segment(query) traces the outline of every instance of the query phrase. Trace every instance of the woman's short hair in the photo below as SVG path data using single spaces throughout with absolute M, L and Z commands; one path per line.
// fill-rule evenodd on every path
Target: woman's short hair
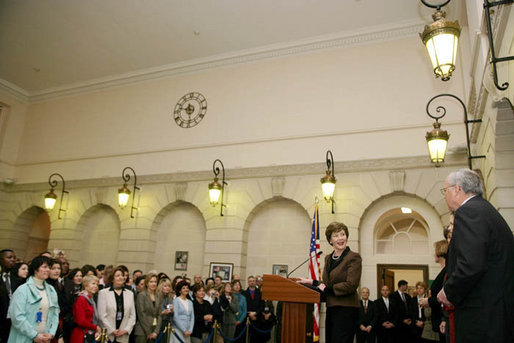
M 195 294 L 200 290 L 203 289 L 205 290 L 205 286 L 204 288 L 203 284 L 195 284 L 192 289 L 194 295 Z
M 416 284 L 416 288 L 419 286 L 423 287 L 426 291 L 427 288 L 424 282 L 418 281 Z
M 327 227 L 325 233 L 327 241 L 332 245 L 332 243 L 330 243 L 330 239 L 333 233 L 336 233 L 340 231 L 344 231 L 348 239 L 349 237 L 349 232 L 348 228 L 345 224 L 338 222 L 331 222 Z
M 242 289 L 242 285 L 240 281 L 241 280 L 232 280 L 231 283 L 232 288 L 233 288 L 235 284 L 239 284 L 240 288 L 241 289 Z
M 441 240 L 434 243 L 435 255 L 440 258 L 447 258 L 448 246 L 448 241 L 446 240 Z
M 94 276 L 95 274 L 96 276 L 96 269 L 93 265 L 87 264 L 83 266 L 82 265 L 81 271 L 83 276 L 85 276 L 89 273 L 87 272 L 92 272 Z
M 51 263 L 51 258 L 44 256 L 37 256 L 30 262 L 29 267 L 29 275 L 32 276 L 36 273 L 34 272 L 37 271 L 41 266 L 45 264 L 50 267 Z
M 147 288 L 149 283 L 150 282 L 152 278 L 156 278 L 156 281 L 160 280 L 158 279 L 158 275 L 153 273 L 150 273 L 145 276 L 145 283 L 144 281 L 145 288 Z M 136 285 L 137 287 L 137 284 Z
M 125 275 L 125 269 L 127 269 L 122 267 L 124 266 L 117 266 L 112 272 L 112 273 L 109 277 L 109 282 L 113 285 L 114 277 L 117 271 L 119 271 L 123 274 L 121 275 Z
M 86 277 L 85 275 L 82 281 L 82 284 L 84 288 L 88 285 L 92 283 L 93 282 L 99 282 L 99 279 L 94 275 L 87 275 Z
M 175 292 L 178 297 L 180 294 L 181 289 L 185 286 L 189 287 L 189 283 L 187 281 L 183 280 L 179 282 L 178 282 L 175 287 Z

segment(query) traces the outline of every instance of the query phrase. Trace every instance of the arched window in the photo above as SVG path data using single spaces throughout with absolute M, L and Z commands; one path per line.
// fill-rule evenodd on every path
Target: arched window
M 375 254 L 419 255 L 428 255 L 428 226 L 424 218 L 418 213 L 414 211 L 410 213 L 403 213 L 401 209 L 397 208 L 389 211 L 385 213 L 380 217 L 375 226 L 374 244 Z

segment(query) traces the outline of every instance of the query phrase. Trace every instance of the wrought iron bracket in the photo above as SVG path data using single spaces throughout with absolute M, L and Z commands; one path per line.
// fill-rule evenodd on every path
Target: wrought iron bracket
M 442 114 L 436 115 L 431 114 L 429 108 L 431 103 L 436 99 L 442 97 L 451 97 L 457 100 L 462 106 L 464 114 L 464 121 L 466 132 L 467 145 L 468 163 L 469 169 L 473 170 L 472 165 L 472 159 L 485 158 L 487 157 L 485 155 L 481 155 L 475 156 L 471 155 L 469 126 L 467 126 L 471 123 L 481 123 L 483 119 L 475 119 L 469 120 L 467 110 L 465 105 L 461 99 L 453 94 L 444 93 L 435 96 L 429 100 L 426 106 L 426 112 L 429 116 L 437 121 L 446 115 L 446 108 L 440 105 L 436 107 L 436 112 Z
M 488 0 L 484 0 L 484 5 L 483 5 L 485 12 L 488 32 L 488 36 L 491 56 L 490 63 L 492 64 L 493 76 L 493 80 L 496 88 L 502 91 L 506 90 L 509 86 L 509 82 L 505 82 L 500 86 L 498 82 L 498 74 L 496 64 L 502 62 L 514 60 L 514 56 L 500 57 L 496 57 L 494 45 L 494 41 L 492 32 L 492 28 L 490 14 L 490 8 L 501 5 L 505 5 L 514 3 L 514 0 L 507 0 L 495 1 L 491 2 Z

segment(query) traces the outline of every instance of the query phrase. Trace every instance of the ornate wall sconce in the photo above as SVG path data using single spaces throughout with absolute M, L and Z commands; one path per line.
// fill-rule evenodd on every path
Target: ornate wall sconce
M 223 211 L 224 205 L 225 207 L 223 196 L 224 198 L 224 188 L 227 184 L 225 181 L 225 171 L 224 166 L 221 160 L 217 159 L 213 162 L 214 181 L 208 184 L 209 194 L 210 203 L 214 208 L 218 203 L 221 196 L 220 216 L 224 216 Z M 218 176 L 220 172 L 220 167 L 216 166 L 217 162 L 221 166 L 222 176 L 222 180 L 221 185 L 218 181 Z
M 498 83 L 498 78 L 496 66 L 496 63 L 509 61 L 514 60 L 514 56 L 500 57 L 496 57 L 491 23 L 490 14 L 490 8 L 501 5 L 505 5 L 514 3 L 514 0 L 510 0 L 496 1 L 491 2 L 488 0 L 484 0 L 484 4 L 483 6 L 485 11 L 488 33 L 489 44 L 491 57 L 490 63 L 492 64 L 493 76 L 494 81 L 496 88 L 503 91 L 507 89 L 510 83 L 505 82 L 500 86 Z
M 446 13 L 441 11 L 441 8 L 448 4 L 450 0 L 438 5 L 433 5 L 424 0 L 420 1 L 426 6 L 437 10 L 432 17 L 434 21 L 431 25 L 426 25 L 420 36 L 426 48 L 433 66 L 436 77 L 440 77 L 444 81 L 448 81 L 454 71 L 458 46 L 458 42 L 461 30 L 458 21 L 453 22 L 446 20 Z
M 130 175 L 128 171 L 132 172 L 134 176 L 134 180 L 133 193 L 131 209 L 131 218 L 134 218 L 134 210 L 137 211 L 137 207 L 134 206 L 135 202 L 136 194 L 137 190 L 141 190 L 137 185 L 137 176 L 133 168 L 129 167 L 125 167 L 122 172 L 122 178 L 124 182 L 123 186 L 118 190 L 118 201 L 120 208 L 124 209 L 128 202 L 131 191 L 128 189 L 127 184 L 130 180 Z
M 62 190 L 61 194 L 60 205 L 58 215 L 58 219 L 62 219 L 61 212 L 67 212 L 63 207 L 63 201 L 64 195 L 69 193 L 65 188 L 65 181 L 62 175 L 58 173 L 54 173 L 50 175 L 48 182 L 51 187 L 50 192 L 46 194 L 44 199 L 45 201 L 45 208 L 49 211 L 53 210 L 58 196 L 54 193 L 54 189 L 58 186 L 58 182 L 57 178 L 60 178 L 62 183 Z
M 436 106 L 436 113 L 440 115 L 434 115 L 430 113 L 430 104 L 436 99 L 442 97 L 451 97 L 457 100 L 462 106 L 464 113 L 464 122 L 466 131 L 468 162 L 469 168 L 472 169 L 472 160 L 478 158 L 485 158 L 485 155 L 475 156 L 471 156 L 470 143 L 470 137 L 468 125 L 470 123 L 475 123 L 482 122 L 482 119 L 469 120 L 466 107 L 460 98 L 452 94 L 439 94 L 430 99 L 426 106 L 426 112 L 430 118 L 435 118 L 434 129 L 426 134 L 426 139 L 430 155 L 431 162 L 438 168 L 444 161 L 449 136 L 448 132 L 440 128 L 441 124 L 438 121 L 446 115 L 446 108 L 442 106 Z
M 327 202 L 331 202 L 332 208 L 331 214 L 335 214 L 334 207 L 334 196 L 335 186 L 336 180 L 334 172 L 334 164 L 332 152 L 329 149 L 326 153 L 326 162 L 327 168 L 326 175 L 320 179 L 322 186 L 322 191 L 324 198 Z

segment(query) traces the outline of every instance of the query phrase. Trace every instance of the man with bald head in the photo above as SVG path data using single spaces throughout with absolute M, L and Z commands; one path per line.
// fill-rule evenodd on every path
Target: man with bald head
M 457 343 L 511 343 L 514 337 L 514 237 L 506 221 L 492 205 L 482 197 L 483 188 L 480 176 L 474 170 L 462 169 L 450 174 L 446 179 L 442 191 L 449 209 L 454 212 L 454 227 L 449 249 L 447 264 L 447 279 L 437 298 L 443 305 L 455 307 L 455 339 Z
M 375 301 L 377 313 L 377 318 L 376 322 L 377 328 L 376 335 L 377 333 L 378 343 L 397 343 L 397 332 L 396 328 L 399 321 L 398 305 L 393 298 L 389 298 L 390 291 L 388 286 L 384 285 L 381 289 L 381 297 Z

